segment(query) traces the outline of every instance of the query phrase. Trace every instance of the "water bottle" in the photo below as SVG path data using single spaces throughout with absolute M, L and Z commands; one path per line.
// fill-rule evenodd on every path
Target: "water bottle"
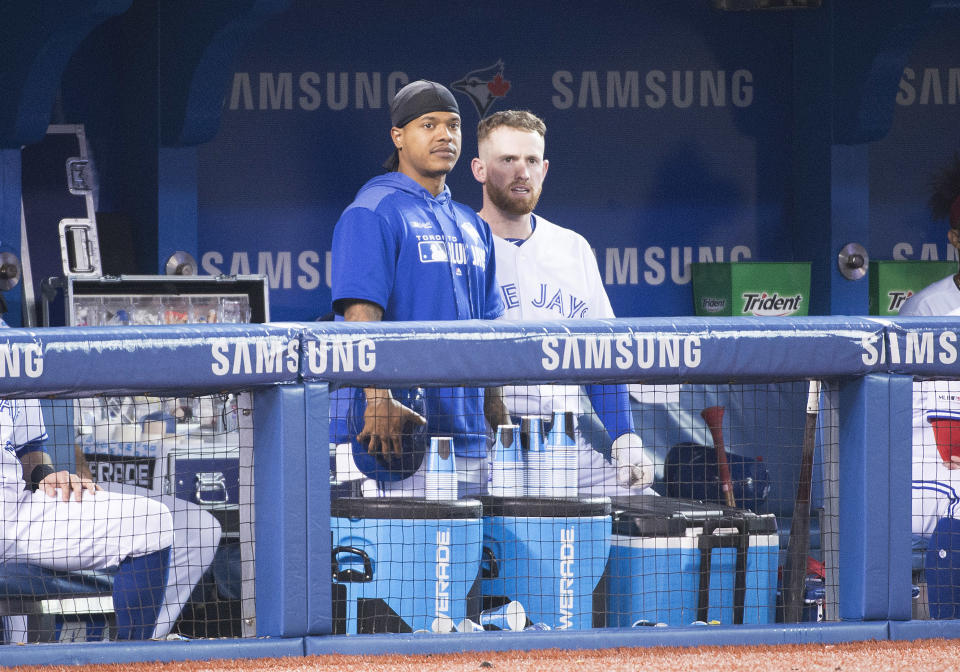
M 520 435 L 521 448 L 526 455 L 526 463 L 524 483 L 525 496 L 540 497 L 548 496 L 545 485 L 549 487 L 548 468 L 544 447 L 542 429 L 542 419 L 538 416 L 523 416 L 521 420 Z
M 499 425 L 494 448 L 494 459 L 491 470 L 491 478 L 489 486 L 489 493 L 494 496 L 501 497 L 522 497 L 525 493 L 525 487 L 524 480 L 525 476 L 520 448 L 520 427 L 516 425 Z
M 425 475 L 425 498 L 432 500 L 457 500 L 458 496 L 457 475 L 453 447 L 453 439 L 449 437 L 432 437 L 427 458 L 427 469 Z
M 577 469 L 577 449 L 575 435 L 575 420 L 573 411 L 557 411 L 553 412 L 553 423 L 547 437 L 545 450 L 550 478 L 549 496 L 560 497 L 576 497 L 578 476 Z

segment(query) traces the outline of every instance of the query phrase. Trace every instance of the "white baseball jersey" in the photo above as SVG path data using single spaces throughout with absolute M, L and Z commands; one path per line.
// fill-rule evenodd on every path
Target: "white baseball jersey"
M 960 291 L 951 275 L 929 285 L 907 299 L 902 305 L 899 312 L 899 316 L 948 316 L 960 314 Z
M 495 235 L 494 240 L 498 281 L 505 309 L 504 320 L 606 319 L 615 316 L 603 285 L 594 253 L 586 239 L 574 231 L 558 226 L 539 216 L 533 215 L 535 224 L 532 235 L 518 246 Z M 579 385 L 519 385 L 503 387 L 504 400 L 510 414 L 550 416 L 554 409 L 582 413 L 582 393 Z M 578 490 L 581 495 L 627 496 L 631 490 L 616 484 L 616 469 L 585 441 L 584 435 L 578 431 Z
M 941 517 L 956 517 L 960 506 L 960 470 L 947 469 L 938 453 L 933 428 L 928 420 L 935 415 L 955 415 L 960 421 L 960 381 L 946 380 L 926 380 L 913 383 L 913 410 L 912 415 L 913 437 L 913 483 L 912 528 L 915 535 L 930 536 Z M 931 284 L 906 300 L 899 311 L 900 316 L 940 316 L 960 314 L 960 294 L 952 275 Z
M 0 440 L 2 447 L 0 454 L 0 486 L 4 503 L 18 500 L 19 492 L 25 487 L 21 464 L 17 455 L 17 450 L 28 443 L 39 440 L 45 440 L 47 436 L 40 406 L 37 400 L 5 400 L 0 400 Z
M 498 282 L 506 310 L 503 319 L 514 320 L 599 319 L 615 317 L 605 291 L 593 251 L 584 237 L 574 231 L 558 226 L 539 216 L 535 216 L 536 227 L 531 235 L 520 247 L 494 235 Z M 505 386 L 504 397 L 509 411 L 516 415 L 536 414 L 549 415 L 556 405 L 561 410 L 580 412 L 580 387 L 575 385 Z

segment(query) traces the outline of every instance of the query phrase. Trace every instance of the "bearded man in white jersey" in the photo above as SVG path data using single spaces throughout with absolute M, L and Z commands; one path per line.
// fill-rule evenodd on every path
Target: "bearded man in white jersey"
M 506 310 L 504 320 L 602 319 L 614 317 L 591 247 L 582 236 L 534 214 L 550 162 L 544 159 L 546 124 L 528 111 L 509 110 L 496 113 L 480 121 L 478 128 L 478 156 L 471 165 L 475 179 L 483 185 L 483 206 L 478 215 L 488 223 L 494 235 L 497 276 Z M 654 468 L 634 430 L 627 385 L 589 385 L 583 390 L 577 385 L 519 385 L 504 388 L 504 400 L 512 416 L 537 415 L 548 418 L 555 409 L 582 413 L 582 391 L 586 394 L 612 442 L 610 461 L 592 446 L 605 443 L 590 432 L 578 431 L 578 492 L 582 495 L 626 496 L 646 490 L 653 480 Z
M 940 437 L 951 434 L 950 424 L 960 429 L 960 380 L 927 380 L 914 383 L 913 400 L 913 441 L 912 509 L 913 535 L 928 540 L 925 568 L 930 615 L 934 618 L 960 618 L 960 485 L 960 456 L 952 454 L 947 445 L 938 448 L 934 426 L 947 427 Z M 960 250 L 960 155 L 955 153 L 952 162 L 935 177 L 929 205 L 933 219 L 948 219 L 950 226 L 947 236 L 951 246 Z M 935 282 L 910 297 L 899 310 L 900 316 L 960 316 L 960 272 Z

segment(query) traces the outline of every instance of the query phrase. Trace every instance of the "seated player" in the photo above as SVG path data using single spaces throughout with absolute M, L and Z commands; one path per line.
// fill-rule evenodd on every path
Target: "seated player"
M 90 480 L 66 471 L 56 471 L 43 447 L 47 435 L 39 403 L 35 400 L 0 399 L 0 504 L 3 514 L 0 536 L 0 562 L 32 564 L 54 570 L 70 571 L 118 568 L 114 577 L 113 597 L 117 640 L 147 639 L 153 635 L 166 585 L 169 554 L 174 535 L 171 514 L 162 503 L 139 496 L 105 492 Z
M 949 424 L 960 426 L 960 381 L 933 380 L 914 384 L 913 423 L 913 476 L 912 487 L 913 535 L 928 540 L 925 569 L 929 607 L 931 618 L 960 618 L 960 521 L 956 519 L 960 493 L 960 457 L 951 453 Z M 929 205 L 934 219 L 948 219 L 950 226 L 947 237 L 951 246 L 960 250 L 960 156 L 955 151 L 952 163 L 935 178 Z M 931 284 L 906 300 L 899 311 L 900 316 L 947 316 L 960 314 L 960 272 Z M 938 445 L 933 422 L 944 424 L 949 429 L 939 435 L 943 445 Z

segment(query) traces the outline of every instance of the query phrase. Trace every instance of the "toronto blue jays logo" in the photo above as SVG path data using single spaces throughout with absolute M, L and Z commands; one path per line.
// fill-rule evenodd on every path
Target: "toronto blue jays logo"
M 469 72 L 461 79 L 450 84 L 450 88 L 465 94 L 471 99 L 481 118 L 484 116 L 497 99 L 505 97 L 511 86 L 510 82 L 503 77 L 504 64 L 502 60 L 498 60 L 495 64 Z

